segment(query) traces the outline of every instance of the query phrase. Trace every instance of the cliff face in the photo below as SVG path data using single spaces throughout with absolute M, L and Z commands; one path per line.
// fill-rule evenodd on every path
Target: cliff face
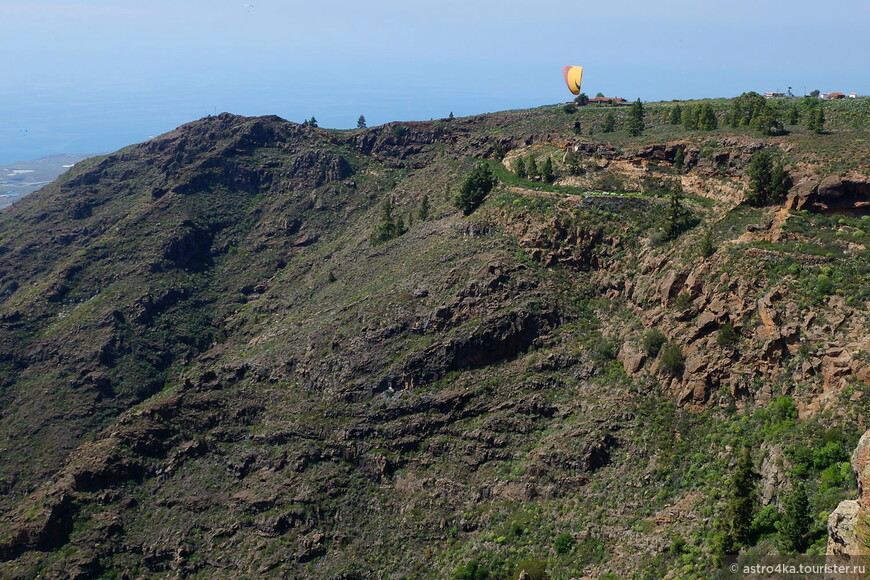
M 870 431 L 864 433 L 852 455 L 851 464 L 854 471 L 858 487 L 858 500 L 843 500 L 831 514 L 828 520 L 828 535 L 827 554 L 835 556 L 865 556 L 870 555 L 870 545 L 867 526 L 870 521 Z
M 546 561 L 558 575 L 601 575 L 617 570 L 704 575 L 715 541 L 705 534 L 721 516 L 723 474 L 731 472 L 735 447 L 756 442 L 766 487 L 758 501 L 775 508 L 794 468 L 817 492 L 816 514 L 850 491 L 848 479 L 834 474 L 866 416 L 868 365 L 866 267 L 868 235 L 860 219 L 741 206 L 752 152 L 784 143 L 734 135 L 712 144 L 689 139 L 615 145 L 575 137 L 559 111 L 543 110 L 335 132 L 304 127 L 273 117 L 211 116 L 137 146 L 86 163 L 0 215 L 0 571 L 3 577 L 90 578 L 122 571 L 130 577 L 447 577 L 473 559 L 497 577 L 511 577 L 525 558 Z M 476 157 L 485 159 L 504 180 L 475 213 L 465 218 L 450 201 Z M 562 175 L 553 187 L 512 179 L 504 167 L 527 155 L 552 156 Z M 655 192 L 661 181 L 676 179 L 697 196 L 684 200 L 685 228 L 674 240 L 663 236 L 673 205 Z M 371 230 L 385 219 L 386 200 L 409 231 L 378 246 L 370 243 Z M 576 188 L 614 180 L 622 181 L 621 195 L 585 195 Z M 828 188 L 818 187 L 801 207 L 820 211 Z M 862 212 L 860 191 L 849 187 L 850 210 Z M 568 171 L 565 154 L 578 154 L 583 171 Z M 696 569 L 686 571 L 680 555 L 693 550 Z M 685 170 L 672 168 L 676 150 L 685 150 Z M 816 458 L 804 451 L 817 444 L 830 451 Z M 823 171 L 804 159 L 806 176 Z M 548 131 L 527 129 L 540 120 Z

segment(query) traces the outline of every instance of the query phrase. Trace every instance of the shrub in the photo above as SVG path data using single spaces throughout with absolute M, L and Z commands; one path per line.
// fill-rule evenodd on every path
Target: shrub
M 739 340 L 739 336 L 736 331 L 732 323 L 726 322 L 720 327 L 716 341 L 719 346 L 729 346 L 734 344 Z
M 796 419 L 798 416 L 798 411 L 791 397 L 786 395 L 782 395 L 773 400 L 768 404 L 767 409 L 775 423 L 779 423 L 791 419 Z
M 455 570 L 452 576 L 452 580 L 486 580 L 489 576 L 489 570 L 487 566 L 475 560 L 470 560 L 469 562 Z
M 648 356 L 653 357 L 657 356 L 666 341 L 665 335 L 657 328 L 652 328 L 644 334 L 642 341 L 644 351 Z
M 664 372 L 671 375 L 677 375 L 681 374 L 684 368 L 685 362 L 684 356 L 681 349 L 678 345 L 671 343 L 667 343 L 660 349 L 659 358 L 661 367 Z
M 546 572 L 546 563 L 538 559 L 531 558 L 521 561 L 517 566 L 514 578 L 517 579 L 522 577 L 528 580 L 547 580 L 548 576 Z M 524 572 L 526 576 L 522 576 Z
M 682 311 L 686 310 L 692 306 L 692 300 L 690 295 L 686 292 L 681 292 L 676 298 L 674 302 L 674 307 L 678 310 Z
M 566 532 L 561 532 L 555 539 L 554 544 L 557 554 L 564 554 L 568 552 L 573 548 L 575 541 L 573 537 L 570 533 Z

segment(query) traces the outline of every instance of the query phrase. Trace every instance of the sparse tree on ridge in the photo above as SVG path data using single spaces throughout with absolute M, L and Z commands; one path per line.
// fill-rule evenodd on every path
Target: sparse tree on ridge
M 552 183 L 555 179 L 555 173 L 552 158 L 548 156 L 545 161 L 541 170 L 542 180 L 548 183 Z
M 638 98 L 632 105 L 625 127 L 629 134 L 633 136 L 637 136 L 641 135 L 645 127 L 644 120 L 644 110 L 641 100 Z
M 604 119 L 602 126 L 602 133 L 612 133 L 615 129 L 615 118 L 612 112 L 608 111 Z
M 525 179 L 528 176 L 525 161 L 521 155 L 514 160 L 513 165 L 513 169 L 517 177 Z
M 539 169 L 536 161 L 533 155 L 529 155 L 528 159 L 526 163 L 527 178 L 533 180 L 537 180 L 539 177 Z
M 366 118 L 362 115 L 360 115 L 357 122 L 357 127 L 358 129 L 365 128 L 367 127 Z
M 462 210 L 465 215 L 469 215 L 482 203 L 486 196 L 499 181 L 485 161 L 480 161 L 475 164 L 473 169 L 463 182 L 455 200 L 455 206 Z

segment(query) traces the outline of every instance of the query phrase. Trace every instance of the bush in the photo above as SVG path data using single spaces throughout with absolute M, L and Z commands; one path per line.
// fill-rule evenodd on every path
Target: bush
M 652 328 L 644 334 L 642 341 L 644 351 L 648 356 L 653 357 L 657 356 L 666 341 L 665 335 L 657 328 Z
M 739 336 L 736 331 L 732 323 L 726 322 L 720 327 L 716 341 L 719 346 L 729 346 L 734 344 L 739 340 Z
M 517 566 L 514 578 L 519 579 L 523 574 L 525 572 L 524 578 L 528 580 L 547 580 L 548 576 L 546 572 L 546 563 L 538 559 L 530 558 L 520 562 Z
M 674 306 L 676 310 L 682 311 L 686 310 L 692 306 L 692 300 L 690 295 L 686 292 L 681 292 L 676 298 L 674 302 Z
M 672 375 L 680 375 L 684 369 L 685 361 L 683 353 L 678 345 L 671 343 L 666 343 L 661 349 L 659 356 L 661 369 L 666 373 Z
M 489 570 L 487 566 L 475 560 L 470 560 L 469 562 L 455 570 L 452 576 L 452 580 L 486 580 L 489 576 Z
M 566 532 L 561 532 L 555 539 L 554 544 L 556 552 L 561 555 L 569 552 L 573 548 L 575 541 L 573 537 L 570 533 Z

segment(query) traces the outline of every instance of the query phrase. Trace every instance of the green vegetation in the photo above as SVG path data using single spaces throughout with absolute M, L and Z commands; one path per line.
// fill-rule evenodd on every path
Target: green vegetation
M 407 229 L 402 218 L 395 218 L 393 214 L 394 210 L 394 203 L 389 199 L 382 204 L 382 210 L 380 223 L 373 228 L 370 237 L 370 243 L 374 246 L 378 245 L 396 238 L 407 232 Z
M 462 210 L 465 215 L 471 214 L 483 201 L 498 181 L 487 163 L 483 161 L 479 161 L 462 183 L 456 198 L 454 202 L 455 206 Z
M 750 122 L 687 134 L 682 117 L 692 111 L 698 131 L 705 110 L 721 120 L 733 109 L 730 99 L 643 104 L 645 129 L 633 137 L 624 125 L 629 107 L 582 107 L 568 114 L 562 104 L 474 117 L 299 135 L 298 126 L 269 118 L 213 120 L 74 169 L 68 178 L 0 216 L 0 392 L 9 402 L 0 418 L 0 499 L 5 517 L 0 540 L 35 537 L 28 525 L 45 517 L 69 534 L 2 564 L 12 578 L 74 568 L 98 578 L 123 569 L 136 577 L 179 576 L 372 577 L 510 580 L 522 574 L 554 578 L 710 578 L 722 552 L 823 551 L 827 514 L 857 490 L 848 459 L 870 411 L 870 391 L 851 374 L 833 378 L 823 406 L 816 406 L 824 369 L 814 366 L 854 333 L 870 291 L 870 226 L 862 216 L 778 210 L 732 203 L 748 179 L 749 154 L 760 141 L 771 154 L 770 182 L 778 162 L 827 176 L 866 167 L 865 100 L 825 103 L 823 133 L 789 122 L 790 135 L 766 140 Z M 799 324 L 764 354 L 757 304 L 770 294 L 776 316 Z M 766 101 L 780 119 L 806 118 L 802 100 Z M 575 137 L 577 127 L 599 129 L 608 115 L 625 130 Z M 615 358 L 621 344 L 640 346 L 647 357 Z M 76 483 L 62 494 L 49 492 L 58 480 Z M 451 206 L 465 190 L 470 205 Z
M 658 328 L 652 328 L 643 334 L 643 349 L 646 354 L 651 357 L 656 357 L 659 353 L 662 347 L 667 341 L 666 337 Z
M 680 375 L 683 371 L 685 364 L 685 359 L 681 349 L 678 345 L 669 342 L 663 345 L 659 352 L 659 358 L 661 369 L 666 373 L 670 375 Z
M 723 323 L 718 332 L 716 339 L 717 345 L 725 347 L 732 346 L 739 341 L 739 335 L 730 321 Z
M 629 135 L 634 136 L 639 136 L 645 129 L 644 115 L 645 116 L 643 105 L 640 99 L 637 99 L 632 105 L 630 110 L 628 119 L 626 122 L 625 127 Z
M 751 205 L 762 206 L 780 202 L 784 199 L 789 188 L 791 180 L 784 168 L 781 160 L 775 160 L 773 156 L 768 150 L 764 149 L 753 155 L 748 171 L 750 183 L 750 189 L 747 198 Z
M 752 538 L 753 530 L 752 525 L 757 509 L 756 490 L 758 475 L 755 470 L 749 448 L 744 446 L 738 456 L 735 467 L 728 482 L 725 508 L 720 525 L 722 535 L 721 540 L 721 547 L 724 552 L 730 554 L 735 553 L 739 548 L 749 545 Z

